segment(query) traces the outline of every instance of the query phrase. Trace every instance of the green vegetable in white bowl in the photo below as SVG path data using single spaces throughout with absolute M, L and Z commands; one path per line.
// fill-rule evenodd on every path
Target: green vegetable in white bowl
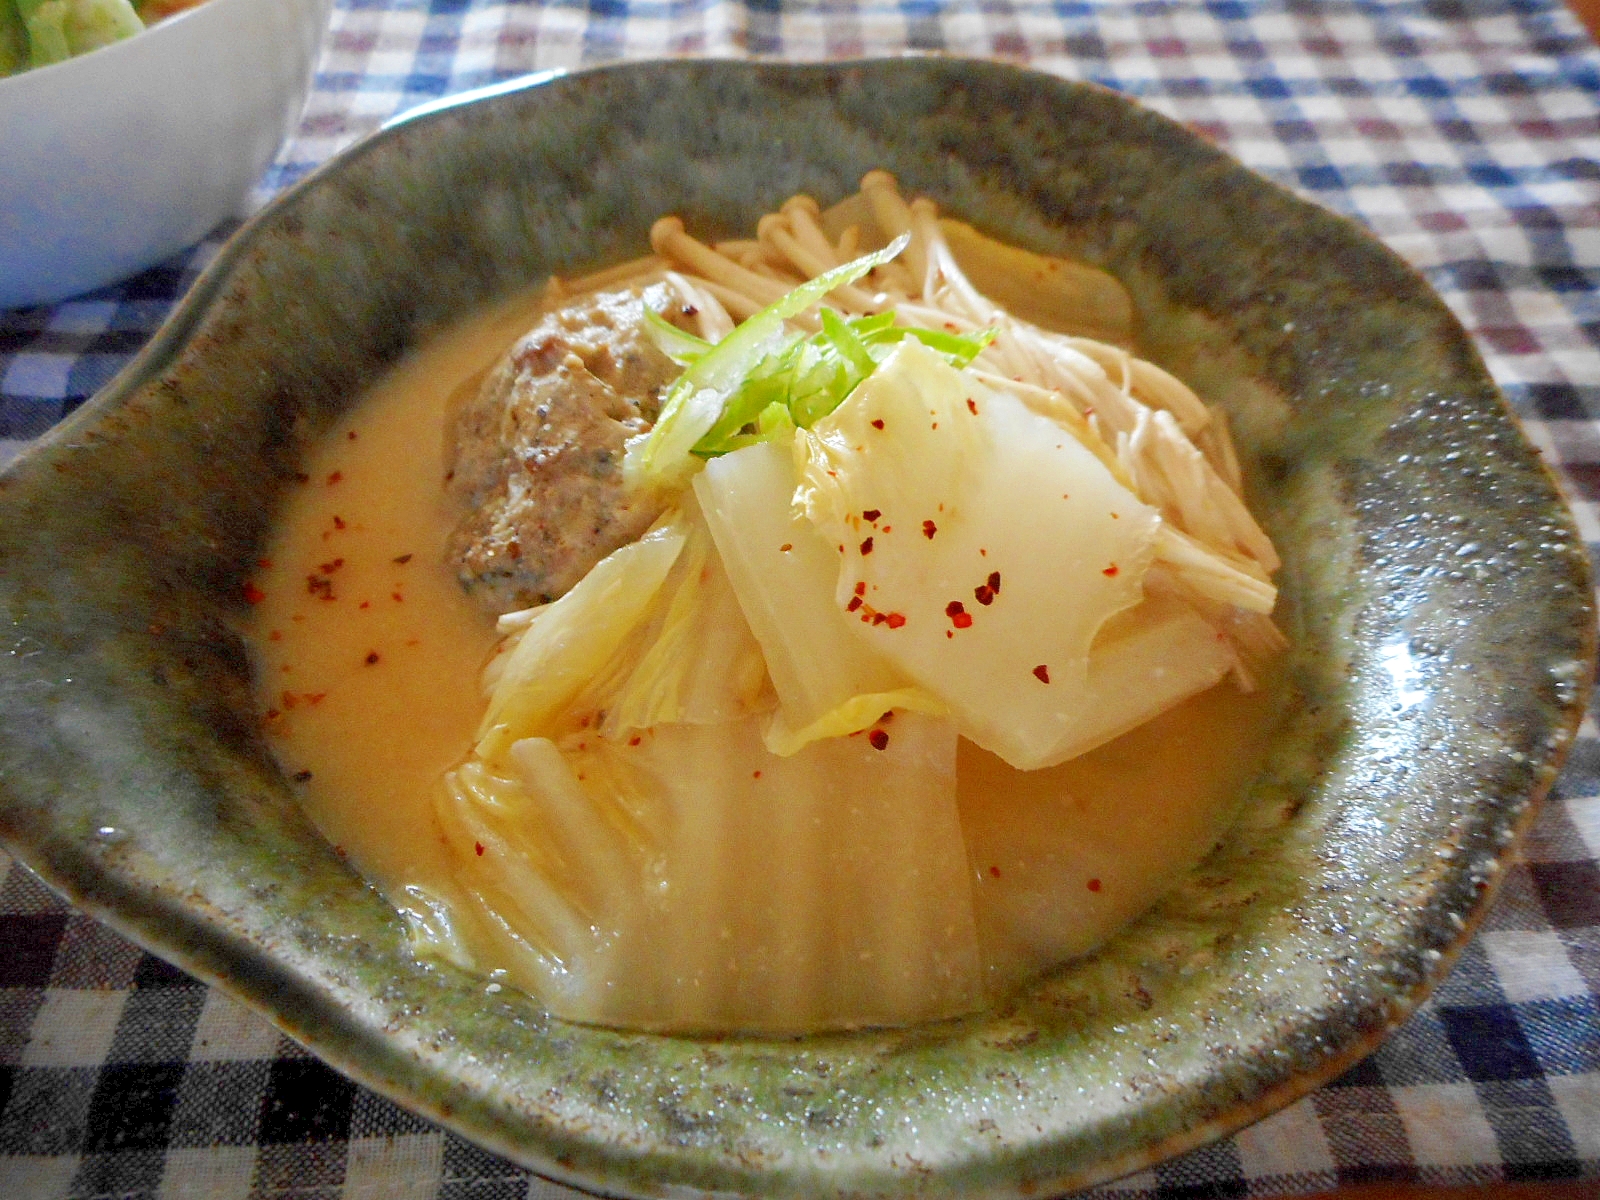
M 111 44 L 143 31 L 148 25 L 201 0 L 83 0 L 0 0 L 0 76 L 49 65 Z

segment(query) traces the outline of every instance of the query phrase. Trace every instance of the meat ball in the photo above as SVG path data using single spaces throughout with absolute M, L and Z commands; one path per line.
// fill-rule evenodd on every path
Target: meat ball
M 586 295 L 549 313 L 511 348 L 473 397 L 456 412 L 447 445 L 452 447 L 448 492 L 462 510 L 447 550 L 464 586 L 488 609 L 498 614 L 551 601 L 565 593 L 605 556 L 642 535 L 663 510 L 661 498 L 624 489 L 622 470 L 625 441 L 654 427 L 664 394 L 682 370 L 655 345 L 644 325 L 644 306 L 687 328 L 688 317 L 668 284 L 658 284 Z

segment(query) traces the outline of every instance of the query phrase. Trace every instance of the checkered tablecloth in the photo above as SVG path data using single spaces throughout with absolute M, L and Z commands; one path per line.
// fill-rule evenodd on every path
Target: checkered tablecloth
M 412 104 L 530 71 L 673 53 L 818 59 L 918 49 L 1004 57 L 1119 89 L 1201 130 L 1253 168 L 1364 224 L 1428 276 L 1472 333 L 1531 436 L 1565 478 L 1591 553 L 1600 543 L 1600 50 L 1557 0 L 902 0 L 749 0 L 561 0 L 340 0 L 301 131 L 262 184 L 260 200 Z M 0 856 L 0 1198 L 99 1197 L 550 1197 L 570 1195 L 347 1082 L 245 1010 L 61 904 L 23 868 Z M 1600 1180 L 1600 738 L 1591 720 L 1487 922 L 1439 991 L 1380 1051 L 1342 1078 L 1236 1137 L 1103 1189 L 1115 1197 L 1271 1195 L 1366 1181 Z M 143 344 L 218 245 L 221 236 L 124 284 L 54 307 L 0 313 L 0 459 L 18 450 L 99 387 Z

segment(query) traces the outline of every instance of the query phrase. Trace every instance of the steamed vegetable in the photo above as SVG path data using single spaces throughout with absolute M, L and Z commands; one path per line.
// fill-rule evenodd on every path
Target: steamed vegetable
M 493 762 L 517 739 L 544 734 L 578 694 L 601 672 L 645 615 L 685 543 L 686 531 L 669 523 L 607 557 L 563 597 L 539 611 L 495 667 L 494 683 L 479 731 L 477 755 Z
M 853 627 L 873 650 L 949 707 L 964 735 L 1022 770 L 1052 765 L 1095 744 L 1088 733 L 1102 726 L 1101 704 L 1087 686 L 1092 645 L 1105 622 L 1144 600 L 1144 577 L 1154 561 L 1160 518 L 1070 433 L 1007 394 L 958 372 L 916 342 L 908 341 L 836 411 L 797 437 L 797 454 L 803 458 L 797 501 L 825 540 L 842 548 L 832 567 L 837 610 L 853 610 Z M 1192 659 L 1220 676 L 1233 657 L 1197 617 Z M 1116 679 L 1116 687 L 1143 697 L 1156 693 L 1164 708 L 1189 693 L 1170 693 L 1166 677 L 1143 672 Z
M 790 446 L 763 442 L 712 460 L 694 482 L 694 491 L 704 511 L 744 617 L 761 649 L 780 705 L 765 732 L 766 745 L 776 753 L 789 755 L 815 738 L 847 735 L 870 725 L 883 711 L 898 708 L 941 714 L 946 706 L 912 685 L 911 678 L 861 641 L 852 628 L 854 620 L 835 599 L 838 552 L 792 505 L 796 482 Z
M 142 4 L 126 0 L 0 0 L 0 75 L 55 63 L 105 46 L 142 31 L 147 24 L 200 1 L 196 0 L 146 0 Z
M 460 860 L 471 865 L 469 888 L 489 921 L 500 965 L 565 1018 L 632 1028 L 786 1034 L 869 1024 L 899 1024 L 969 1013 L 983 998 L 968 866 L 955 803 L 955 731 L 945 722 L 909 715 L 892 720 L 881 751 L 864 737 L 818 741 L 788 759 L 768 753 L 755 718 L 719 725 L 665 725 L 642 737 L 559 746 L 543 738 L 522 741 L 501 773 L 472 762 L 456 773 L 439 819 Z

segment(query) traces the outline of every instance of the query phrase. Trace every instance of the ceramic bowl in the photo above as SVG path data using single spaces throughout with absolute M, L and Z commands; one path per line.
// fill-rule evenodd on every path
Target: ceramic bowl
M 1556 491 L 1451 314 L 1410 269 L 1356 228 L 1253 175 L 1184 129 L 1109 92 L 990 63 L 927 58 L 812 66 L 690 61 L 630 65 L 515 85 L 440 106 L 377 134 L 289 191 L 243 229 L 136 363 L 11 467 L 1 483 L 0 834 L 11 851 L 88 912 L 245 1001 L 354 1078 L 551 1177 L 613 1194 L 1020 1196 L 1084 1186 L 1180 1152 L 1262 1116 L 1351 1065 L 1412 1009 L 1463 944 L 1573 734 L 1588 687 L 1594 646 L 1586 556 Z M 1231 411 L 1253 500 L 1282 550 L 1295 699 L 1227 842 L 1155 909 L 1090 958 L 1068 965 L 995 1012 L 938 1025 L 791 1040 L 668 1038 L 579 1027 L 550 1018 L 534 999 L 411 959 L 400 919 L 310 828 L 260 736 L 241 624 L 245 581 L 307 443 L 417 340 L 515 287 L 638 254 L 656 213 L 681 212 L 698 228 L 734 231 L 797 190 L 832 200 L 876 166 L 1005 240 L 1102 263 L 1133 291 L 1146 351 Z
M 301 114 L 332 0 L 208 0 L 125 40 L 60 63 L 0 79 L 0 309 L 54 302 L 126 277 L 197 242 L 226 218 L 236 215 Z

